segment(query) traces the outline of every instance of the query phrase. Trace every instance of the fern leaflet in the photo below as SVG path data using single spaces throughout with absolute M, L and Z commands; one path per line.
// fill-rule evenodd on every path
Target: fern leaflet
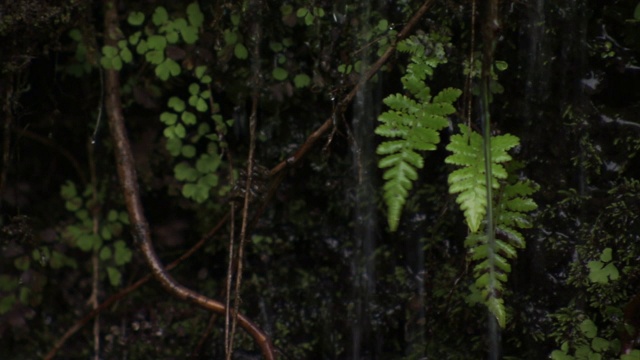
M 495 317 L 502 328 L 506 323 L 506 312 L 502 295 L 507 278 L 507 274 L 511 272 L 510 262 L 517 257 L 517 249 L 525 248 L 525 240 L 519 229 L 530 228 L 531 224 L 527 213 L 535 209 L 537 205 L 528 196 L 537 190 L 532 182 L 519 180 L 513 176 L 508 177 L 510 171 L 502 164 L 512 159 L 507 150 L 519 145 L 519 139 L 515 136 L 507 134 L 491 138 L 492 187 L 500 190 L 495 192 L 493 203 L 496 234 L 494 251 L 492 250 L 481 222 L 486 214 L 486 183 L 482 137 L 465 126 L 460 124 L 461 133 L 452 137 L 447 149 L 453 152 L 444 162 L 463 167 L 449 174 L 450 193 L 460 193 L 457 198 L 471 232 L 464 242 L 469 251 L 471 260 L 475 263 L 474 270 L 475 286 L 481 295 L 481 299 Z
M 385 182 L 383 187 L 384 199 L 388 209 L 388 222 L 392 232 L 397 229 L 402 210 L 413 184 L 418 176 L 417 169 L 424 167 L 424 158 L 416 151 L 429 151 L 435 149 L 440 140 L 439 131 L 449 125 L 446 116 L 456 111 L 452 103 L 462 94 L 459 89 L 450 88 L 444 89 L 432 98 L 430 89 L 425 83 L 425 78 L 432 75 L 436 66 L 446 61 L 444 52 L 432 51 L 427 53 L 421 37 L 412 36 L 398 44 L 398 51 L 411 53 L 410 61 L 406 73 L 401 80 L 404 87 L 411 96 L 395 94 L 389 96 L 382 101 L 391 109 L 380 115 L 378 119 L 380 123 L 375 130 L 376 134 L 393 139 L 381 143 L 377 149 L 377 154 L 384 156 L 379 162 L 378 167 L 386 169 L 383 175 Z M 438 48 L 437 42 L 433 47 Z
M 470 131 L 467 126 L 460 124 L 461 133 L 451 137 L 451 142 L 446 148 L 454 153 L 445 159 L 445 162 L 463 167 L 452 172 L 448 178 L 450 193 L 459 193 L 457 201 L 464 212 L 465 218 L 469 227 L 472 232 L 477 232 L 486 213 L 486 186 L 482 137 L 478 133 Z M 499 136 L 492 137 L 491 145 L 492 173 L 493 177 L 492 186 L 495 190 L 499 188 L 498 179 L 507 179 L 507 172 L 501 164 L 512 159 L 510 155 L 506 152 L 519 144 L 519 139 L 515 136 L 507 134 Z

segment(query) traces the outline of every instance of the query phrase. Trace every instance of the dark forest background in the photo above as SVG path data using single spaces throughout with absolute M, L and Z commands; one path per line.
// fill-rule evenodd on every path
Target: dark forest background
M 199 243 L 200 247 L 170 272 L 177 282 L 211 298 L 225 300 L 230 240 L 238 247 L 243 217 L 247 218 L 239 310 L 265 331 L 282 359 L 639 359 L 640 290 L 640 4 L 635 0 L 500 0 L 491 109 L 493 132 L 518 135 L 521 144 L 510 153 L 522 166 L 518 175 L 539 184 L 532 228 L 523 232 L 527 243 L 513 264 L 503 297 L 507 312 L 507 325 L 499 332 L 490 331 L 488 309 L 470 294 L 475 275 L 463 243 L 468 229 L 446 181 L 453 168 L 444 162 L 449 137 L 467 120 L 478 128 L 478 68 L 484 47 L 482 30 L 488 1 L 322 1 L 115 1 L 119 30 L 108 49 L 105 24 L 108 2 L 46 0 L 0 1 L 1 166 L 0 171 L 0 353 L 3 359 L 61 358 L 142 359 L 224 358 L 224 317 L 172 296 L 155 281 L 131 234 L 131 223 L 116 169 L 115 144 L 108 125 L 108 72 L 119 71 L 122 110 L 134 157 L 140 192 L 155 249 L 165 266 Z M 375 149 L 382 139 L 374 134 L 386 95 L 404 91 L 400 79 L 407 69 L 408 55 L 394 51 L 396 37 L 404 28 L 442 44 L 444 62 L 427 82 L 434 91 L 450 87 L 463 90 L 438 148 L 428 154 L 405 204 L 397 232 L 390 232 L 382 193 L 383 179 Z M 252 337 L 238 329 L 234 359 L 261 358 Z M 252 200 L 245 217 L 242 212 L 248 181 Z M 410 21 L 426 3 L 429 9 L 414 24 Z M 249 179 L 246 168 L 250 152 L 255 164 Z M 367 82 L 363 75 L 374 66 L 380 67 Z M 375 63 L 388 50 L 391 55 L 379 65 Z M 500 349 L 490 348 L 492 337 L 500 342 Z M 255 134 L 250 129 L 251 118 L 257 119 Z

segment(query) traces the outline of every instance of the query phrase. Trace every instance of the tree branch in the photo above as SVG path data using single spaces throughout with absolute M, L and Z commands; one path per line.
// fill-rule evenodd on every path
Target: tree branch
M 141 251 L 155 278 L 167 291 L 180 299 L 189 301 L 203 308 L 223 314 L 225 310 L 224 304 L 207 297 L 183 286 L 174 280 L 165 270 L 152 245 L 149 225 L 145 216 L 138 188 L 137 177 L 131 147 L 124 124 L 120 94 L 120 82 L 119 73 L 114 70 L 107 70 L 105 82 L 106 92 L 106 106 L 109 125 L 114 144 L 114 150 L 118 173 L 131 223 L 132 235 L 135 243 Z M 264 357 L 268 359 L 274 359 L 274 351 L 268 338 L 257 326 L 244 316 L 239 314 L 238 322 L 254 339 L 261 349 Z M 116 6 L 113 0 L 105 0 L 105 44 L 112 46 L 116 46 L 118 27 Z

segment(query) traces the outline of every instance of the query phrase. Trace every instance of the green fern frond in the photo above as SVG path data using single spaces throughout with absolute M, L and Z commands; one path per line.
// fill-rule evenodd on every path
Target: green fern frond
M 529 213 L 538 207 L 529 196 L 537 190 L 537 186 L 533 182 L 526 180 L 519 180 L 511 175 L 496 195 L 494 202 L 496 231 L 495 246 L 495 253 L 491 254 L 486 233 L 482 232 L 470 233 L 465 241 L 465 246 L 469 249 L 470 259 L 476 263 L 474 270 L 475 286 L 482 295 L 483 302 L 496 318 L 500 326 L 504 327 L 506 323 L 506 312 L 502 295 L 507 276 L 511 271 L 510 262 L 517 258 L 517 250 L 525 247 L 525 240 L 519 230 L 532 227 Z M 490 276 L 492 269 L 495 276 L 495 280 L 492 284 Z M 513 174 L 513 168 L 508 168 L 509 172 Z
M 381 143 L 376 150 L 377 154 L 383 156 L 378 163 L 379 168 L 386 169 L 383 175 L 384 183 L 383 194 L 388 210 L 388 221 L 391 231 L 395 231 L 398 226 L 401 213 L 414 182 L 418 176 L 417 170 L 424 167 L 424 158 L 418 151 L 434 151 L 440 140 L 439 132 L 449 124 L 446 116 L 456 112 L 453 103 L 462 94 L 459 89 L 450 88 L 442 90 L 432 98 L 430 88 L 425 84 L 425 79 L 431 76 L 436 66 L 446 61 L 441 52 L 430 51 L 431 55 L 427 55 L 425 40 L 414 35 L 398 44 L 398 50 L 411 54 L 410 63 L 401 81 L 408 94 L 393 94 L 382 100 L 390 109 L 377 117 L 380 123 L 375 130 L 376 134 L 391 139 Z
M 471 131 L 467 126 L 460 124 L 461 134 L 452 136 L 450 143 L 446 148 L 453 153 L 445 159 L 446 163 L 462 166 L 462 168 L 454 171 L 450 174 L 448 179 L 450 193 L 460 193 L 456 199 L 464 213 L 468 226 L 473 233 L 477 232 L 486 213 L 486 187 L 483 145 L 483 139 L 478 133 Z M 507 172 L 501 164 L 512 159 L 507 151 L 519 144 L 519 139 L 512 135 L 507 134 L 492 137 L 491 143 L 492 161 L 492 187 L 496 189 L 499 187 L 498 179 L 507 179 Z

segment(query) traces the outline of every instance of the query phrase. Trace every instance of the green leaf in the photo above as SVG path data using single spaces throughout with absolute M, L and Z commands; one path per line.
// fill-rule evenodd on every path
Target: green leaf
M 118 49 L 115 47 L 106 45 L 108 46 L 102 46 L 102 53 L 105 57 L 109 58 L 113 58 L 117 56 L 118 54 Z
M 199 177 L 198 171 L 186 162 L 181 162 L 174 167 L 174 174 L 177 180 L 182 181 L 194 181 Z
M 193 125 L 197 123 L 197 120 L 196 115 L 188 111 L 186 111 L 182 113 L 181 119 L 185 125 Z
M 155 65 L 158 65 L 162 64 L 165 59 L 164 52 L 162 51 L 156 50 L 152 50 L 145 53 L 145 59 L 149 62 Z
M 495 61 L 495 66 L 498 71 L 503 71 L 507 69 L 508 67 L 508 63 L 504 61 Z
M 237 43 L 234 48 L 234 53 L 235 57 L 241 60 L 247 59 L 248 57 L 248 51 L 246 47 L 241 43 Z
M 130 45 L 136 45 L 140 41 L 141 33 L 140 31 L 136 31 L 136 32 L 129 36 L 128 40 Z
M 107 268 L 107 272 L 109 280 L 111 284 L 111 285 L 115 287 L 120 285 L 121 283 L 121 277 L 122 277 L 121 273 L 117 268 L 110 266 L 108 267 Z
M 118 215 L 117 211 L 112 209 L 108 212 L 107 219 L 110 223 L 111 222 L 117 221 L 118 217 Z
M 223 37 L 226 44 L 231 45 L 233 45 L 237 43 L 238 41 L 238 34 L 234 31 L 228 30 L 230 29 L 225 29 L 223 33 Z
M 146 53 L 148 50 L 148 45 L 146 40 L 144 39 L 143 39 L 137 44 L 136 48 L 136 52 L 141 55 L 146 54 Z
M 204 16 L 200 9 L 198 2 L 194 2 L 188 5 L 186 10 L 189 21 L 194 27 L 199 27 L 203 24 L 204 20 Z
M 634 12 L 633 16 L 635 20 L 639 20 L 640 22 L 640 1 L 636 6 L 634 10 Z
M 135 11 L 134 11 L 129 14 L 129 15 L 127 20 L 130 25 L 137 26 L 141 25 L 144 21 L 145 17 L 144 13 Z
M 99 244 L 102 243 L 97 235 L 89 234 L 84 234 L 77 239 L 76 246 L 82 250 L 86 252 L 90 251 Z
M 285 80 L 288 76 L 288 72 L 284 69 L 279 67 L 273 68 L 272 75 L 275 80 L 281 81 Z
M 167 43 L 166 37 L 161 35 L 150 35 L 147 40 L 147 44 L 148 48 L 154 50 L 158 50 L 162 52 L 166 49 Z
M 100 236 L 105 240 L 109 240 L 112 238 L 112 234 L 109 228 L 105 226 L 101 228 L 100 232 Z
M 131 250 L 127 246 L 125 242 L 119 239 L 114 245 L 115 252 L 114 255 L 114 260 L 117 266 L 121 266 L 126 264 L 130 262 L 133 254 Z
M 582 321 L 579 327 L 581 331 L 587 338 L 592 339 L 596 337 L 597 333 L 597 327 L 593 321 L 589 319 L 585 319 L 587 320 Z
M 559 350 L 554 350 L 551 354 L 551 359 L 554 360 L 573 360 L 574 358 L 573 356 L 566 354 L 566 353 Z
M 192 145 L 184 145 L 186 146 L 182 147 L 181 152 L 182 156 L 186 157 L 187 158 L 192 158 L 195 156 L 196 152 L 196 148 Z
M 296 16 L 300 18 L 305 17 L 308 13 L 309 12 L 308 9 L 303 7 L 304 8 L 299 8 L 296 13 Z
M 198 98 L 195 106 L 198 112 L 206 112 L 208 109 L 208 105 L 206 101 L 202 98 Z
M 504 328 L 506 324 L 506 313 L 504 305 L 502 299 L 492 296 L 485 302 L 489 310 L 495 317 L 500 327 Z
M 68 180 L 61 188 L 61 196 L 66 200 L 74 198 L 77 196 L 77 190 L 74 183 Z
M 182 145 L 182 140 L 178 138 L 169 138 L 166 143 L 166 147 L 169 152 L 173 157 L 177 156 L 181 153 Z
M 595 283 L 606 284 L 610 281 L 616 281 L 619 277 L 619 272 L 613 263 L 605 264 L 599 261 L 591 261 L 588 263 L 589 273 L 589 279 Z
M 306 87 L 311 83 L 311 79 L 308 75 L 304 74 L 297 74 L 294 78 L 294 85 L 298 88 L 302 88 Z
M 193 83 L 189 86 L 188 90 L 190 94 L 195 95 L 199 94 L 200 90 L 200 88 L 198 84 L 197 83 Z
M 187 26 L 183 29 L 182 29 L 180 33 L 186 44 L 195 44 L 198 39 L 198 28 L 193 26 Z
M 377 27 L 377 29 L 382 32 L 388 30 L 389 26 L 388 22 L 386 19 L 382 19 L 378 22 Z
M 609 349 L 611 343 L 607 340 L 599 337 L 595 337 L 592 341 L 591 346 L 595 352 L 603 352 Z
M 217 186 L 218 184 L 218 176 L 214 174 L 206 174 L 198 180 L 198 185 L 211 188 Z
M 168 80 L 170 76 L 175 76 L 179 75 L 181 71 L 180 66 L 176 62 L 171 59 L 166 59 L 156 67 L 155 72 L 158 77 L 159 78 L 164 81 Z M 150 54 L 150 52 L 146 54 Z
M 309 26 L 312 25 L 315 19 L 315 16 L 310 12 L 308 12 L 304 18 L 305 24 L 305 25 Z
M 178 117 L 176 114 L 168 112 L 163 112 L 160 116 L 160 121 L 167 125 L 174 125 L 177 121 Z
M 203 154 L 196 163 L 196 168 L 199 172 L 204 174 L 208 173 L 212 173 L 216 172 L 221 162 L 220 157 L 207 154 Z
M 165 8 L 161 6 L 157 7 L 159 8 L 156 8 L 152 16 L 152 21 L 156 26 L 160 26 L 167 22 L 169 17 L 167 12 Z
M 186 106 L 185 102 L 181 99 L 177 97 L 174 96 L 170 98 L 168 102 L 168 106 L 174 110 L 179 113 L 184 111 L 186 107 Z
M 111 259 L 112 255 L 112 253 L 111 249 L 107 246 L 106 246 L 102 248 L 99 253 L 99 259 L 103 261 L 105 261 Z
M 610 262 L 612 259 L 612 249 L 608 247 L 604 249 L 600 257 L 601 261 L 604 262 Z
M 179 138 L 184 138 L 186 135 L 186 128 L 181 124 L 176 124 L 174 130 L 175 135 Z

